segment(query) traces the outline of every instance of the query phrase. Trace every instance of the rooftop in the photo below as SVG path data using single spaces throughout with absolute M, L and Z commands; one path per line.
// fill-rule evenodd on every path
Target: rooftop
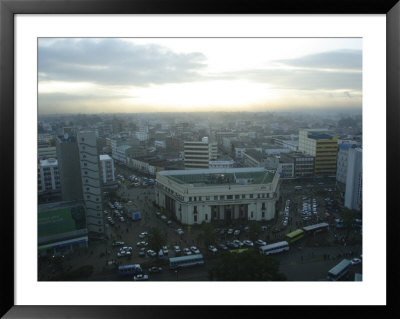
M 214 169 L 192 170 L 163 171 L 158 173 L 179 184 L 193 184 L 199 187 L 212 184 L 226 185 L 231 184 L 266 184 L 271 183 L 274 177 L 274 172 L 268 171 L 263 168 L 226 168 L 224 169 Z

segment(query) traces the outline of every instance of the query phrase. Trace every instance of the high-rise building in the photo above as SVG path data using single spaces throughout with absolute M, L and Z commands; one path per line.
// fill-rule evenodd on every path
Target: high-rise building
M 99 157 L 101 166 L 101 173 L 103 185 L 115 181 L 114 166 L 114 161 L 109 155 L 105 154 L 101 154 Z
M 327 133 L 327 131 L 322 129 L 299 129 L 299 151 L 314 157 L 314 175 L 319 176 L 336 176 L 337 154 L 338 144 L 337 140 L 338 140 L 337 136 L 333 136 Z
M 61 188 L 62 196 L 63 201 L 83 200 L 82 186 L 82 182 L 80 172 L 80 164 L 78 144 L 77 145 L 76 137 L 65 134 L 64 136 L 60 136 L 56 138 L 56 147 Z
M 207 138 L 203 138 L 202 141 L 184 141 L 184 157 L 185 169 L 209 169 L 209 162 L 217 159 L 218 154 L 217 143 L 210 143 Z
M 338 148 L 337 167 L 336 180 L 341 183 L 346 184 L 347 177 L 348 161 L 348 157 L 349 151 L 351 148 L 355 148 L 357 146 L 354 144 L 338 144 Z
M 357 210 L 361 210 L 362 200 L 362 148 L 353 148 L 349 149 L 348 156 L 348 162 L 346 182 L 345 200 L 344 204 L 346 208 Z
M 102 203 L 101 185 L 99 156 L 97 152 L 96 137 L 95 132 L 79 132 L 77 135 L 77 140 L 79 152 L 80 170 L 83 198 L 85 204 L 87 227 L 89 232 L 100 233 L 104 233 L 104 227 Z
M 56 159 L 50 158 L 46 160 L 40 160 L 39 169 L 39 181 L 38 186 L 39 194 L 45 192 L 49 192 L 60 191 L 61 188 L 60 179 L 58 168 L 58 163 Z

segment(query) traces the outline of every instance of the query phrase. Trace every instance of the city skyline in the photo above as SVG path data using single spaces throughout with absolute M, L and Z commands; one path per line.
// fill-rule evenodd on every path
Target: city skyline
M 289 111 L 301 109 L 322 109 L 326 108 L 349 109 L 361 109 L 362 99 L 362 40 L 358 38 L 160 38 L 153 39 L 133 38 L 116 39 L 112 38 L 90 39 L 40 38 L 38 42 L 38 114 L 73 113 L 115 113 L 217 111 Z

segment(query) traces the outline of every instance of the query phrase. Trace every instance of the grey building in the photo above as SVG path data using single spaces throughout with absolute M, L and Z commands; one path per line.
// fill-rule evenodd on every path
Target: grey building
M 361 210 L 362 200 L 362 148 L 354 148 L 349 149 L 348 160 L 348 165 L 346 182 L 345 201 L 344 203 L 346 208 L 357 210 Z

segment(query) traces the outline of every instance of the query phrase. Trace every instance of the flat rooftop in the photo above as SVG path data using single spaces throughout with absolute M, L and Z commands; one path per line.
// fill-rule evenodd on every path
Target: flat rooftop
M 192 184 L 198 187 L 210 185 L 229 185 L 236 184 L 241 185 L 268 184 L 272 182 L 275 174 L 274 172 L 268 171 L 263 168 L 238 168 L 236 169 L 215 169 L 193 170 L 186 170 L 164 171 L 158 173 L 179 184 Z

